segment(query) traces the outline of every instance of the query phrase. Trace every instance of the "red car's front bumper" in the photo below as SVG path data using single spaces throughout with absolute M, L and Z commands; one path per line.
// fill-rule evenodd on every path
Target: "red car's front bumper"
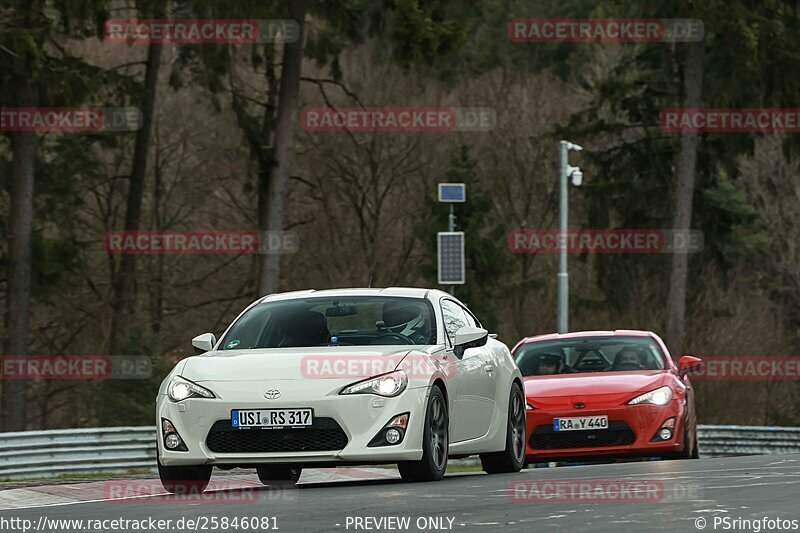
M 685 399 L 673 398 L 666 406 L 644 405 L 619 405 L 619 401 L 607 402 L 590 401 L 586 408 L 578 409 L 572 399 L 529 399 L 528 403 L 537 407 L 526 412 L 527 432 L 526 459 L 531 462 L 553 460 L 585 459 L 596 457 L 628 457 L 659 456 L 683 451 L 685 424 Z M 553 418 L 594 416 L 608 415 L 609 429 L 573 431 L 553 431 Z M 665 422 L 672 417 L 676 420 L 670 440 L 650 442 Z

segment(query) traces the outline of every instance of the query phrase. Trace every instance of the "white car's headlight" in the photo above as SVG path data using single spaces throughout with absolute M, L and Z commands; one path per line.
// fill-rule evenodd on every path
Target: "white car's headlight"
M 646 404 L 651 404 L 661 406 L 666 405 L 672 398 L 672 392 L 670 388 L 666 386 L 664 386 L 636 397 L 628 402 L 629 405 Z
M 193 397 L 215 398 L 215 395 L 209 390 L 179 376 L 175 376 L 169 384 L 167 389 L 168 395 L 172 400 L 178 402 Z
M 388 397 L 393 397 L 398 395 L 405 390 L 408 380 L 406 372 L 399 370 L 356 383 L 346 387 L 339 393 L 343 395 L 365 393 Z

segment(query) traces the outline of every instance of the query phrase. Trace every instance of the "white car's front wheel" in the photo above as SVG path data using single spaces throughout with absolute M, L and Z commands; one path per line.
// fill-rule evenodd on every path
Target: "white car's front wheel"
M 398 467 L 401 477 L 406 481 L 434 481 L 442 479 L 447 468 L 449 439 L 449 421 L 445 399 L 441 389 L 437 386 L 433 386 L 427 404 L 422 446 L 424 455 L 420 461 L 414 461 L 398 463 Z

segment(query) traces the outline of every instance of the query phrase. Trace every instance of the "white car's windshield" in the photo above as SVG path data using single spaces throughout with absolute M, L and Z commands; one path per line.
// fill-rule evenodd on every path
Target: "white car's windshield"
M 251 308 L 238 319 L 222 341 L 220 349 L 225 350 L 294 347 L 312 347 L 332 345 L 419 345 L 435 344 L 436 339 L 435 320 L 432 307 L 427 300 L 419 298 L 381 297 L 335 297 L 331 298 L 311 298 L 262 303 Z
M 515 358 L 523 376 L 527 376 L 597 372 L 648 370 L 665 369 L 662 352 L 655 342 L 647 337 L 616 337 L 599 337 L 577 338 L 543 342 L 535 342 L 523 345 L 515 352 Z

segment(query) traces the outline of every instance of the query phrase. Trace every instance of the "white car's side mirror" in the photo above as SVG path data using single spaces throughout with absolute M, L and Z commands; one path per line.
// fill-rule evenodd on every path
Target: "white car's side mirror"
M 461 327 L 455 334 L 454 345 L 454 352 L 459 359 L 467 349 L 485 345 L 487 341 L 489 333 L 486 329 L 470 326 Z
M 204 352 L 211 351 L 216 343 L 216 337 L 211 333 L 206 333 L 199 335 L 192 339 L 192 346 L 198 350 Z

